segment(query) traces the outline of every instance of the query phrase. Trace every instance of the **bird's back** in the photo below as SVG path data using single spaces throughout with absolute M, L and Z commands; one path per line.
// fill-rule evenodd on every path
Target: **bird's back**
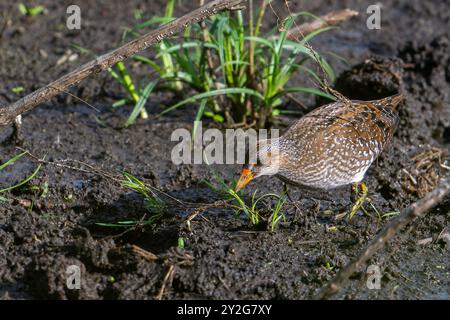
M 348 101 L 336 102 L 317 108 L 300 119 L 280 138 L 280 150 L 284 157 L 285 172 L 280 172 L 284 177 L 298 183 L 321 188 L 329 188 L 360 181 L 370 165 L 391 139 L 398 122 L 396 107 L 403 98 L 401 94 L 374 101 Z

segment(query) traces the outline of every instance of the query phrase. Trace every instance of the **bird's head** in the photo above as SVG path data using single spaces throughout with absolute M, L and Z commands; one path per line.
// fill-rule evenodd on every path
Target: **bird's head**
M 245 185 L 255 178 L 265 175 L 274 175 L 278 173 L 280 165 L 280 161 L 279 146 L 278 139 L 274 139 L 270 140 L 265 140 L 259 141 L 257 145 L 256 152 L 249 152 L 248 160 L 246 164 L 244 164 L 241 173 L 241 175 L 237 183 L 235 190 L 236 192 L 243 188 Z

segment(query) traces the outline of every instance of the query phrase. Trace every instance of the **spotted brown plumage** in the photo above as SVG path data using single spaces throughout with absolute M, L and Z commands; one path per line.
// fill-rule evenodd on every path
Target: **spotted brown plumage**
M 249 163 L 238 182 L 237 189 L 241 188 L 252 179 L 264 175 L 275 175 L 287 183 L 325 189 L 329 189 L 344 185 L 357 183 L 361 182 L 367 170 L 391 139 L 398 123 L 397 106 L 404 99 L 400 93 L 383 99 L 371 101 L 341 101 L 325 105 L 314 110 L 296 121 L 281 138 L 266 141 L 263 143 L 259 142 L 258 158 L 263 159 L 262 163 Z

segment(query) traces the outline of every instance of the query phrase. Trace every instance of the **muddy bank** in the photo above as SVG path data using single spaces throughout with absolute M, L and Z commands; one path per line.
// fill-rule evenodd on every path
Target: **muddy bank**
M 154 225 L 139 227 L 119 237 L 121 230 L 104 228 L 96 224 L 141 219 L 147 215 L 144 202 L 136 193 L 123 188 L 111 179 L 126 171 L 178 198 L 197 203 L 211 203 L 221 198 L 201 181 L 212 180 L 214 172 L 208 166 L 175 166 L 170 159 L 170 135 L 175 128 L 191 128 L 196 110 L 183 109 L 153 121 L 140 121 L 130 129 L 119 129 L 130 110 L 112 110 L 110 106 L 121 92 L 106 75 L 102 74 L 74 91 L 102 110 L 99 115 L 88 107 L 62 96 L 26 115 L 24 122 L 24 147 L 33 154 L 64 165 L 44 165 L 31 184 L 6 195 L 15 201 L 0 204 L 0 298 L 111 299 L 151 299 L 159 296 L 165 276 L 170 272 L 162 298 L 309 299 L 343 266 L 347 264 L 391 218 L 379 219 L 370 206 L 366 207 L 368 214 L 355 217 L 351 224 L 333 219 L 334 214 L 348 208 L 351 203 L 349 188 L 341 188 L 331 192 L 291 189 L 295 204 L 288 202 L 283 209 L 287 219 L 272 234 L 262 227 L 254 227 L 243 217 L 236 217 L 230 209 L 207 209 L 191 221 L 189 229 L 185 219 L 195 210 L 191 208 L 170 208 Z M 386 23 L 382 33 L 372 34 L 364 26 L 364 17 L 360 17 L 344 29 L 323 37 L 315 45 L 323 51 L 336 51 L 348 59 L 348 66 L 337 63 L 338 78 L 334 86 L 351 98 L 362 99 L 376 98 L 400 89 L 406 93 L 406 103 L 400 107 L 400 123 L 393 142 L 369 171 L 366 180 L 373 204 L 383 213 L 401 210 L 433 187 L 439 179 L 450 173 L 441 165 L 447 158 L 450 144 L 449 129 L 450 56 L 448 35 L 431 37 L 430 31 L 445 30 L 450 6 L 448 2 L 386 1 Z M 58 29 L 64 4 L 43 1 L 50 11 L 39 22 L 20 18 L 4 32 L 0 45 L 0 73 L 7 80 L 0 85 L 2 101 L 17 98 L 11 91 L 12 86 L 22 85 L 29 91 L 64 73 L 85 58 L 55 68 L 55 62 L 74 41 L 101 51 L 121 37 L 117 25 L 133 25 L 133 8 L 148 8 L 148 13 L 163 10 L 160 2 L 150 5 L 138 0 L 122 5 L 113 13 L 106 2 L 96 8 L 91 1 L 82 1 L 87 8 L 86 20 L 90 31 L 70 34 Z M 450 198 L 423 219 L 410 225 L 369 262 L 380 267 L 383 276 L 381 290 L 367 290 L 364 270 L 353 277 L 347 289 L 336 298 L 357 299 L 448 299 L 450 265 L 448 244 L 438 236 L 450 231 Z M 23 179 L 33 171 L 37 163 L 28 156 L 1 173 L 0 186 L 6 186 Z M 317 0 L 306 8 L 318 14 L 343 6 L 362 10 L 368 5 L 357 1 L 334 2 Z M 66 268 L 71 265 L 79 265 L 82 273 L 82 290 L 69 290 L 66 286 Z M 269 178 L 263 178 L 248 186 L 248 199 L 252 190 L 281 192 L 281 182 Z M 146 108 L 155 112 L 179 99 L 166 92 L 158 92 Z M 218 166 L 213 169 L 228 182 L 239 172 L 237 166 Z M 0 162 L 4 162 L 17 152 L 13 145 L 0 145 Z M 15 5 L 1 3 L 0 8 L 16 16 Z M 0 132 L 0 141 L 5 141 L 10 129 Z M 47 59 L 38 58 L 42 48 L 49 54 Z M 273 202 L 260 208 L 267 213 Z M 285 126 L 294 119 L 288 118 L 279 125 Z M 179 249 L 179 238 L 184 241 L 184 249 Z M 410 32 L 413 21 L 418 32 Z M 156 254 L 156 260 L 149 256 L 145 251 Z M 80 166 L 80 162 L 89 164 L 93 167 Z M 207 126 L 218 126 L 206 121 Z

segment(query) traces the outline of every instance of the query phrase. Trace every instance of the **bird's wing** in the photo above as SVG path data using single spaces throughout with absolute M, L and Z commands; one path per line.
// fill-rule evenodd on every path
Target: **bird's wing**
M 366 102 L 352 101 L 352 103 L 342 102 L 336 102 L 317 108 L 300 119 L 282 136 L 281 144 L 290 149 L 289 155 L 292 160 L 300 158 L 302 154 L 311 148 L 325 150 L 333 147 L 331 141 L 338 137 L 345 139 L 347 143 L 357 146 L 364 146 L 378 155 L 384 145 L 392 136 L 395 126 L 396 117 L 391 114 L 385 114 L 385 110 L 378 108 L 375 104 Z
M 322 106 L 310 112 L 295 122 L 286 132 L 282 137 L 282 139 L 292 146 L 295 145 L 297 149 L 301 149 L 304 144 L 313 140 L 336 121 L 343 112 L 343 102 L 337 102 Z

